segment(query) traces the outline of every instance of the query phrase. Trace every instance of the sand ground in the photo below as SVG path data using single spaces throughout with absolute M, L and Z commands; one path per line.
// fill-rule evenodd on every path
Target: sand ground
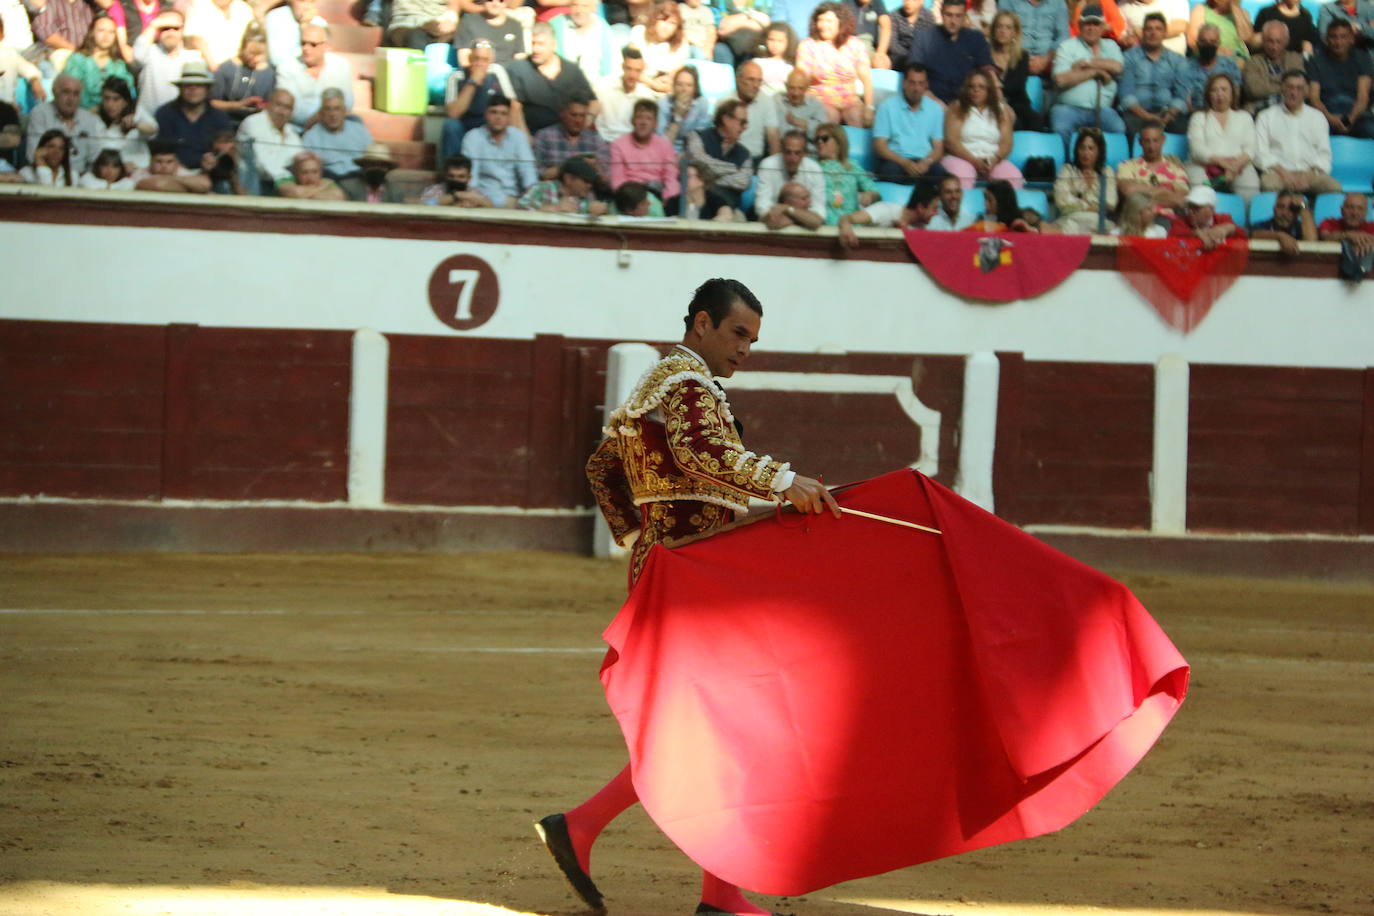
M 211 916 L 326 914 L 342 916 L 580 912 L 530 829 L 531 820 L 581 799 L 624 764 L 623 744 L 598 688 L 599 633 L 623 597 L 623 565 L 563 555 L 515 553 L 453 556 L 7 556 L 0 562 L 0 915 Z M 846 884 L 796 899 L 762 901 L 805 916 L 855 916 L 876 911 L 1007 916 L 1374 913 L 1374 589 L 1310 583 L 1123 575 L 1194 665 L 1190 698 L 1154 750 L 1095 810 L 1058 834 Z M 696 903 L 697 873 L 636 808 L 614 824 L 596 848 L 594 871 L 614 914 L 686 914 Z

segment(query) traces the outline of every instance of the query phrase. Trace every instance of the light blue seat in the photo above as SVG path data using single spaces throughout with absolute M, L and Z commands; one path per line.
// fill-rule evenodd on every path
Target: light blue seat
M 747 214 L 753 214 L 757 192 L 757 176 L 754 176 L 751 180 L 749 185 L 741 195 L 740 204 L 740 209 Z
M 914 185 L 905 185 L 900 183 L 880 181 L 876 183 L 880 199 L 885 202 L 898 204 L 903 206 L 907 203 L 914 188 Z
M 702 95 L 714 102 L 735 91 L 735 76 L 734 69 L 728 65 L 712 61 L 692 60 L 687 63 L 698 72 Z
M 1277 198 L 1277 192 L 1261 192 L 1253 197 L 1249 203 L 1248 212 L 1247 226 L 1253 227 L 1255 224 L 1272 218 L 1274 204 Z
M 1318 225 L 1325 219 L 1340 219 L 1340 211 L 1345 195 L 1333 192 L 1319 195 L 1313 207 L 1313 216 Z M 1374 199 L 1369 199 L 1366 214 L 1366 220 L 1374 220 Z
M 1301 5 L 1309 12 L 1314 24 L 1320 22 L 1320 17 L 1321 7 L 1325 4 L 1320 0 L 1302 0 Z
M 1043 112 L 1044 108 L 1044 95 L 1043 80 L 1035 76 L 1030 76 L 1026 82 L 1026 91 L 1032 110 L 1036 112 Z
M 1018 206 L 1023 209 L 1031 209 L 1038 213 L 1044 220 L 1050 220 L 1049 196 L 1045 191 L 1034 189 L 1023 189 L 1016 190 Z
M 1189 148 L 1186 135 L 1165 133 L 1163 151 L 1164 155 L 1172 155 L 1187 164 Z M 1138 136 L 1131 140 L 1131 157 L 1138 157 L 1142 154 Z
M 1227 214 L 1239 226 L 1246 226 L 1246 207 L 1244 199 L 1239 194 L 1227 193 L 1217 193 L 1218 201 L 1215 212 Z
M 1114 168 L 1121 162 L 1131 157 L 1130 146 L 1126 134 L 1122 133 L 1105 132 L 1104 137 L 1106 144 L 1107 165 Z
M 903 74 L 897 70 L 879 69 L 875 68 L 870 71 L 870 76 L 873 87 L 874 95 L 872 102 L 875 108 L 880 105 L 888 98 L 900 92 Z
M 1023 169 L 1028 157 L 1046 156 L 1054 159 L 1056 174 L 1058 169 L 1065 161 L 1065 151 L 1061 137 L 1057 134 L 1032 131 L 1013 131 L 1013 146 L 1008 159 L 1019 169 Z
M 875 163 L 875 159 L 872 147 L 872 130 L 858 127 L 844 126 L 844 130 L 848 138 L 849 146 L 849 157 L 851 161 L 857 164 L 866 171 L 872 173 Z
M 1374 139 L 1364 139 L 1345 136 L 1332 136 L 1330 140 L 1332 153 L 1332 176 L 1340 182 L 1343 188 L 1348 191 L 1358 191 L 1368 194 L 1371 189 L 1371 181 L 1374 181 Z
M 1272 0 L 1242 0 L 1241 4 L 1242 8 L 1248 15 L 1252 23 L 1260 11 L 1267 6 L 1273 5 Z

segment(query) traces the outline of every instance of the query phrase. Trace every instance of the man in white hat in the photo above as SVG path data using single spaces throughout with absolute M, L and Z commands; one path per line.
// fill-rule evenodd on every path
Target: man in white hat
M 1194 237 L 1200 239 L 1204 250 L 1212 250 L 1229 237 L 1245 238 L 1245 233 L 1228 215 L 1215 212 L 1218 200 L 1216 191 L 1203 184 L 1191 189 L 1185 199 L 1182 215 L 1174 217 L 1169 233 L 1169 237 Z
M 138 83 L 139 121 L 151 122 L 160 107 L 176 98 L 178 94 L 176 83 L 187 63 L 198 62 L 204 65 L 203 59 L 199 53 L 185 46 L 183 42 L 183 16 L 172 9 L 159 14 L 140 33 L 133 46 L 135 61 L 141 68 Z
M 363 153 L 354 160 L 360 170 L 359 174 L 341 179 L 339 183 L 349 200 L 359 202 L 404 203 L 401 190 L 387 180 L 388 173 L 396 167 L 397 163 L 384 143 L 374 142 Z
M 178 160 L 188 169 L 199 169 L 203 155 L 210 149 L 212 136 L 222 130 L 234 131 L 234 125 L 228 115 L 208 104 L 209 87 L 214 83 L 203 60 L 196 57 L 185 64 L 179 77 L 173 82 L 179 91 L 177 97 L 156 109 L 157 137 L 176 144 Z

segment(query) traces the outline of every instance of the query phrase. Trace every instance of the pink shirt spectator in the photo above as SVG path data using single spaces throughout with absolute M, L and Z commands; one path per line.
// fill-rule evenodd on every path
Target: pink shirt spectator
M 652 134 L 646 145 L 640 146 L 636 141 L 632 133 L 621 136 L 610 145 L 611 157 L 611 186 L 616 189 L 629 180 L 663 188 L 661 198 L 665 200 L 678 196 L 680 187 L 678 158 L 670 141 L 659 134 Z
M 854 87 L 861 67 L 869 61 L 869 53 L 865 45 L 856 37 L 851 37 L 842 48 L 836 48 L 833 43 L 809 38 L 801 42 L 797 52 L 796 67 L 811 75 L 812 81 L 810 92 L 823 103 L 838 109 L 846 109 L 860 101 Z

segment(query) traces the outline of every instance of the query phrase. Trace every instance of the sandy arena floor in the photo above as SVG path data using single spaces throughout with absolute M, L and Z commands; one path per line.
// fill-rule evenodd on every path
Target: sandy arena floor
M 32 916 L 402 916 L 581 912 L 530 829 L 531 820 L 579 800 L 622 766 L 625 751 L 599 691 L 600 632 L 623 596 L 623 566 L 559 554 L 448 555 L 0 557 L 0 914 Z M 1153 752 L 1095 811 L 1055 835 L 851 883 L 773 905 L 808 916 L 889 912 L 1012 916 L 1374 913 L 1374 589 L 1294 583 L 1125 576 L 1194 666 L 1191 697 Z M 636 808 L 612 826 L 596 849 L 594 872 L 615 914 L 688 914 L 696 903 L 697 873 Z

